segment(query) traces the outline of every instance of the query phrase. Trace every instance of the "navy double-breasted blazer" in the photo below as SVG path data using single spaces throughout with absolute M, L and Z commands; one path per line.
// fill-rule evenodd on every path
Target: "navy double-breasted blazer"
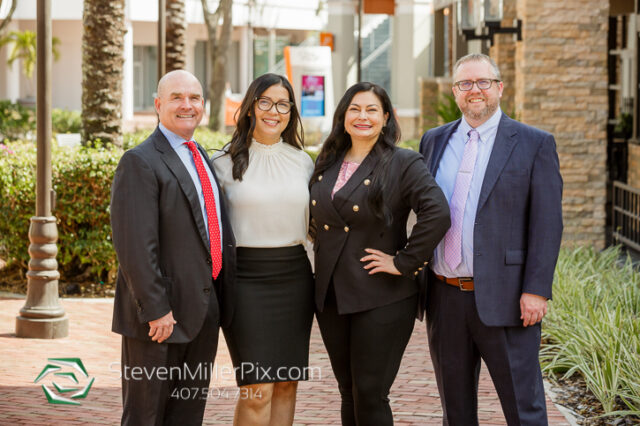
M 420 154 L 406 149 L 397 148 L 393 153 L 388 166 L 387 186 L 384 190 L 385 202 L 392 214 L 392 222 L 388 225 L 378 218 L 368 204 L 368 193 L 374 178 L 372 174 L 379 162 L 379 156 L 372 150 L 344 186 L 331 199 L 331 193 L 337 179 L 344 155 L 310 185 L 310 211 L 317 228 L 314 246 L 315 254 L 315 297 L 317 309 L 322 312 L 329 285 L 333 280 L 339 314 L 363 311 L 398 301 L 417 293 L 416 275 L 425 267 L 434 249 L 449 227 L 449 210 L 445 197 L 426 167 Z M 360 259 L 366 255 L 365 248 L 373 248 L 395 256 L 394 264 L 403 275 L 397 276 L 385 273 L 369 274 Z M 407 239 L 407 219 L 411 209 L 417 214 L 417 222 Z
M 553 277 L 559 251 L 563 226 L 561 200 L 563 187 L 555 141 L 551 134 L 513 120 L 503 113 L 498 128 L 496 137 L 482 185 L 474 224 L 473 247 L 474 294 L 478 312 L 483 323 L 489 326 L 521 326 L 519 301 L 522 293 L 529 293 L 551 298 Z M 420 144 L 420 150 L 431 173 L 435 176 L 446 145 L 461 119 L 425 132 Z M 428 280 L 426 273 L 423 279 Z

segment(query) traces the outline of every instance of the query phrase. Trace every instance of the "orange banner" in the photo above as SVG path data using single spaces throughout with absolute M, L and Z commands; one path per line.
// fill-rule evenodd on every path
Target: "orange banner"
M 364 0 L 364 13 L 369 14 L 383 14 L 394 15 L 395 7 L 395 0 Z
M 323 46 L 329 46 L 331 49 L 331 51 L 334 51 L 334 37 L 333 33 L 325 32 L 321 32 L 320 35 L 320 45 Z
M 232 126 L 236 125 L 235 114 L 239 109 L 241 105 L 241 101 L 235 101 L 227 97 L 225 101 L 225 126 Z

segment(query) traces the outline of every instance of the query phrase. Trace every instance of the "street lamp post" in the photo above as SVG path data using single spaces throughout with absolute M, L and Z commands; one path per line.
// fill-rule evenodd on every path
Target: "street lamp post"
M 158 57 L 157 55 L 158 63 L 158 75 L 157 77 L 158 81 L 162 78 L 166 71 L 166 0 L 158 0 Z
M 493 46 L 495 34 L 513 34 L 519 42 L 522 40 L 522 21 L 518 19 L 514 20 L 514 27 L 502 27 L 503 11 L 503 0 L 459 0 L 458 5 L 458 28 L 464 36 L 466 40 L 488 40 Z
M 55 218 L 52 214 L 53 197 L 51 171 L 51 77 L 52 57 L 51 0 L 37 0 L 37 102 L 36 106 L 37 140 L 36 216 L 32 217 L 29 232 L 30 245 L 29 250 L 30 258 L 27 276 L 28 284 L 26 302 L 16 320 L 16 333 L 17 337 L 40 338 L 60 338 L 68 336 L 68 320 L 58 298 L 58 284 L 59 274 L 56 261 L 58 232 Z
M 357 73 L 357 80 L 359 83 L 362 79 L 362 38 L 363 4 L 363 0 L 358 0 L 357 7 L 358 7 L 357 16 L 358 27 L 357 38 L 357 55 L 356 59 Z

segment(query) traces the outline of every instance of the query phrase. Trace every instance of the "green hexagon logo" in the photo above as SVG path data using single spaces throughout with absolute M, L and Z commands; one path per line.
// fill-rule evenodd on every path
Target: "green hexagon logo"
M 90 378 L 80 358 L 47 358 L 48 363 L 36 378 L 33 383 L 37 383 L 49 375 L 53 374 L 53 380 L 58 380 L 50 382 L 55 390 L 42 383 L 42 388 L 48 402 L 52 404 L 81 405 L 77 400 L 86 398 L 93 383 L 96 378 Z M 79 381 L 76 372 L 81 378 Z

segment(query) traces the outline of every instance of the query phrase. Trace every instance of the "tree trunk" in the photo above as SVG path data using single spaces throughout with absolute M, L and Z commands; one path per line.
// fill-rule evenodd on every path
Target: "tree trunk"
M 185 0 L 166 0 L 166 72 L 182 69 L 186 69 L 186 52 L 185 50 L 187 25 L 185 11 Z
M 83 48 L 82 113 L 83 144 L 88 144 L 99 139 L 104 143 L 122 146 L 122 94 L 124 35 L 125 31 L 124 14 L 124 0 L 84 0 L 82 50 Z
M 208 54 L 210 55 L 212 65 L 209 78 L 210 82 L 209 89 L 210 112 L 209 123 L 209 128 L 215 131 L 223 132 L 225 128 L 225 93 L 228 71 L 228 63 L 229 49 L 231 44 L 232 24 L 232 0 L 219 0 L 218 8 L 215 13 L 211 13 L 208 6 L 207 0 L 202 0 L 203 11 L 208 32 Z M 218 28 L 221 18 L 222 22 L 219 30 Z
M 14 13 L 17 6 L 17 0 L 12 0 L 10 9 L 6 17 L 2 22 L 0 25 L 0 38 L 2 37 L 4 30 L 11 21 Z M 2 6 L 3 0 L 0 0 L 0 7 Z

